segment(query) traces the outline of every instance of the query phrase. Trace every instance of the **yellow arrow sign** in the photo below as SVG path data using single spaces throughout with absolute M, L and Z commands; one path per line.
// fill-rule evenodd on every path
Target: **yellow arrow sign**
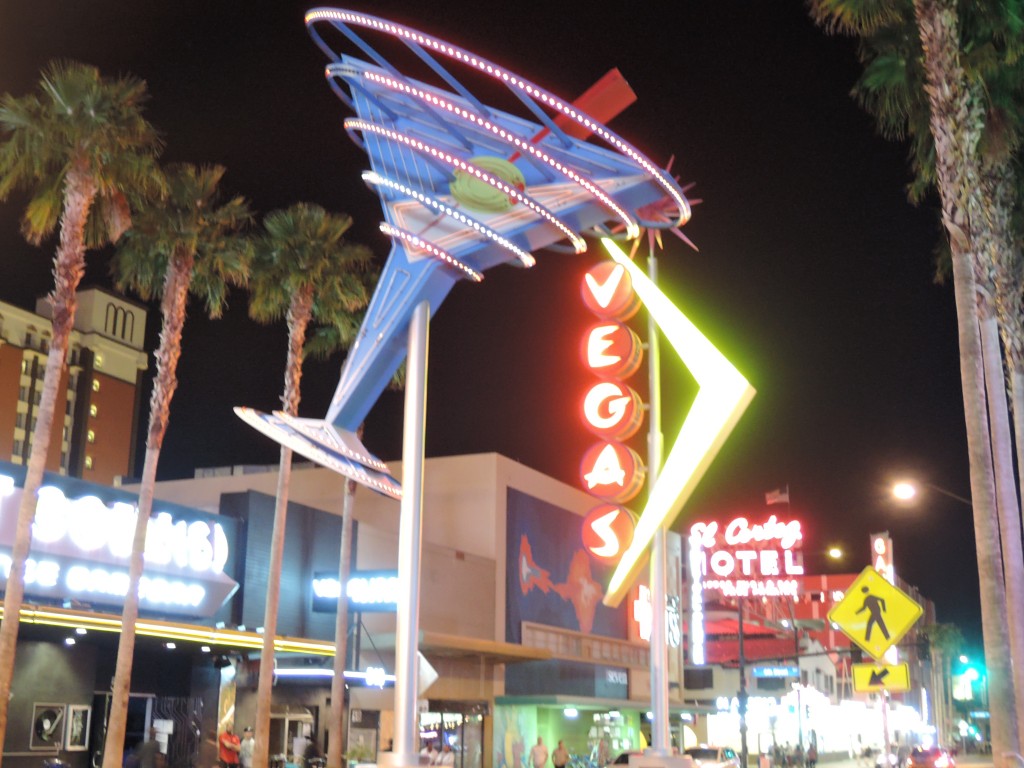
M 906 692 L 910 690 L 910 678 L 909 667 L 907 663 L 893 665 L 859 664 L 852 665 L 853 681 L 854 690 L 858 692 L 875 692 L 883 690 L 891 692 Z
M 860 574 L 847 591 L 843 599 L 831 609 L 828 615 L 829 620 L 836 625 L 855 643 L 875 659 L 882 659 L 887 650 L 898 642 L 921 616 L 923 609 L 911 597 L 889 582 L 870 565 Z

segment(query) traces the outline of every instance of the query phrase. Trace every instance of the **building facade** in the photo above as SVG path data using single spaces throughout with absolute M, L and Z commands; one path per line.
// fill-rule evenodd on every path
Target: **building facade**
M 148 364 L 144 349 L 147 309 L 122 297 L 99 288 L 79 290 L 77 312 L 68 354 L 68 364 L 62 377 L 46 470 L 107 485 L 120 476 L 132 476 L 141 396 L 141 378 Z M 28 461 L 51 335 L 48 299 L 41 298 L 32 312 L 0 302 L 0 459 L 23 465 Z
M 650 736 L 649 599 L 641 582 L 617 608 L 601 603 L 610 567 L 586 553 L 581 525 L 594 500 L 586 494 L 495 453 L 428 459 L 425 474 L 419 617 L 421 664 L 419 735 L 422 742 L 444 741 L 455 748 L 457 768 L 519 767 L 538 735 L 551 745 L 562 739 L 573 754 L 598 766 L 645 745 Z M 175 766 L 212 765 L 217 733 L 230 723 L 238 730 L 254 722 L 265 604 L 277 466 L 203 471 L 194 479 L 159 482 L 147 554 L 147 582 L 133 684 L 132 743 L 154 725 Z M 113 489 L 49 474 L 38 518 L 28 590 L 30 620 L 23 625 L 8 746 L 15 761 L 57 755 L 83 768 L 99 746 L 115 653 L 120 594 L 124 594 L 124 537 L 133 529 L 131 488 Z M 691 662 L 693 625 L 685 623 L 688 583 L 681 536 L 668 537 L 670 606 L 668 678 L 672 740 L 680 749 L 703 741 L 739 749 L 740 675 L 746 680 L 749 752 L 797 742 L 817 744 L 820 752 L 847 752 L 882 741 L 881 710 L 870 698 L 845 695 L 841 658 L 827 638 L 773 627 L 769 600 L 742 615 L 724 602 L 706 605 L 704 663 Z M 341 511 L 346 480 L 328 470 L 300 465 L 293 470 L 285 542 L 272 713 L 271 752 L 285 761 L 302 754 L 307 738 L 326 750 L 341 560 Z M 346 749 L 353 760 L 372 758 L 393 736 L 394 600 L 386 594 L 398 566 L 399 504 L 361 489 L 355 499 L 346 648 Z M 85 746 L 68 733 L 40 744 L 33 734 L 36 723 L 87 712 L 92 719 Z M 891 712 L 890 726 L 911 740 L 927 729 L 915 697 Z M 0 467 L 0 502 L 15 506 L 23 466 Z M 792 610 L 815 610 L 816 598 L 807 590 Z M 75 682 L 64 696 L 61 679 L 73 670 Z M 0 560 L 11 535 L 0 526 Z M 745 658 L 737 652 L 740 626 L 746 635 Z

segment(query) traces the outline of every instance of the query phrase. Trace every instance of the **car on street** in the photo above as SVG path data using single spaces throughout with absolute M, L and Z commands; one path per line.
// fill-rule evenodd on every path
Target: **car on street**
M 933 747 L 929 748 L 915 747 L 908 756 L 906 764 L 907 768 L 955 768 L 955 761 L 948 751 L 940 747 Z
M 741 768 L 737 753 L 731 748 L 727 747 L 703 746 L 692 747 L 685 750 L 684 754 L 690 757 L 697 768 Z

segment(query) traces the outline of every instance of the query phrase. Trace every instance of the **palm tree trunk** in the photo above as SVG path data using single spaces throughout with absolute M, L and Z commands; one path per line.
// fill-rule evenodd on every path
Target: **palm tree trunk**
M 122 613 L 122 624 L 112 688 L 112 697 L 103 755 L 103 768 L 121 768 L 122 764 L 139 605 L 139 588 L 143 571 L 147 529 L 153 506 L 158 461 L 169 418 L 170 404 L 177 386 L 176 368 L 181 352 L 181 342 L 186 315 L 187 298 L 192 275 L 195 254 L 175 252 L 168 266 L 161 305 L 163 322 L 156 358 L 156 375 L 150 403 L 150 420 L 129 571 L 129 583 Z
M 52 334 L 44 375 L 44 379 L 15 531 L 11 568 L 5 589 L 3 620 L 0 624 L 0 765 L 3 754 L 21 608 L 24 597 L 25 566 L 31 545 L 31 529 L 35 514 L 38 490 L 41 486 L 52 435 L 58 389 L 66 362 L 70 336 L 74 325 L 77 289 L 85 270 L 84 228 L 97 193 L 95 181 L 85 169 L 76 166 L 71 169 L 66 178 L 60 228 L 60 240 L 54 259 L 54 287 L 50 297 L 52 316 Z
M 1022 548 L 1020 506 L 1018 501 L 1013 460 L 1013 450 L 1006 399 L 1006 386 L 999 339 L 999 330 L 991 301 L 986 301 L 980 308 L 982 345 L 997 497 L 998 523 L 1002 548 L 1003 568 L 1007 607 L 1006 622 L 1008 627 L 1010 660 L 1013 673 L 1011 692 L 1016 698 L 1016 712 L 1018 720 L 1018 735 L 1021 728 L 1020 717 L 1022 710 L 1019 694 L 1024 692 L 1024 548 Z
M 1012 399 L 1016 429 L 1022 426 L 1017 401 L 1024 393 L 1018 394 L 1018 389 L 1024 382 L 1016 373 L 1024 341 L 1021 313 L 1021 255 L 1013 232 L 1012 219 L 1017 198 L 1015 174 L 1009 158 L 997 158 L 986 164 L 981 190 L 985 200 L 986 225 L 990 235 L 990 262 L 992 271 L 993 301 L 998 328 L 990 342 L 994 355 L 999 353 L 998 345 L 1001 336 L 1005 369 L 989 362 L 986 349 L 986 368 L 992 367 L 989 398 L 995 398 L 996 376 L 1003 393 L 998 399 L 1000 414 L 994 415 L 990 404 L 996 462 L 1000 528 L 1003 542 L 1004 574 L 1007 590 L 1011 661 L 1014 672 L 1013 688 L 1016 695 L 1018 734 L 1024 737 L 1024 555 L 1021 536 L 1021 507 L 1015 479 L 1013 457 L 1014 449 L 1006 409 L 1006 396 Z M 1018 430 L 1016 446 L 1018 465 L 1024 456 L 1020 451 L 1022 437 Z
M 345 727 L 345 707 L 344 703 L 345 687 L 344 675 L 347 657 L 348 616 L 346 587 L 350 571 L 350 560 L 352 513 L 357 485 L 354 480 L 347 480 L 343 503 L 342 526 L 340 548 L 339 571 L 339 582 L 342 588 L 338 601 L 335 634 L 336 644 L 334 662 L 334 673 L 331 689 L 331 708 L 329 725 L 329 741 L 327 755 L 327 768 L 342 768 L 343 762 Z
M 1003 766 L 1002 753 L 1019 750 L 1010 661 L 1006 653 L 1008 634 L 1005 622 L 1006 598 L 1002 577 L 990 444 L 986 419 L 983 372 L 976 307 L 977 292 L 972 254 L 977 248 L 972 227 L 982 225 L 976 193 L 981 176 L 976 157 L 984 117 L 981 101 L 971 94 L 959 57 L 959 23 L 955 0 L 914 0 L 915 16 L 921 38 L 930 111 L 930 128 L 935 145 L 937 183 L 941 198 L 943 220 L 951 244 L 965 418 L 967 432 L 985 654 L 990 676 L 991 730 L 996 766 Z
M 265 768 L 269 763 L 269 735 L 271 716 L 274 660 L 274 644 L 279 607 L 280 580 L 287 519 L 287 512 L 290 484 L 292 451 L 285 447 L 281 448 L 265 607 L 263 642 L 257 692 L 257 703 L 253 765 L 257 768 Z M 305 338 L 312 311 L 313 292 L 311 287 L 293 295 L 287 317 L 289 336 L 282 408 L 290 415 L 297 415 L 301 393 L 300 388 Z

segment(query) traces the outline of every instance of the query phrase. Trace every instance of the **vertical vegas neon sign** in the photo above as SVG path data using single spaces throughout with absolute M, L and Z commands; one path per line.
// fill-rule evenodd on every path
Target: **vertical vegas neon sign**
M 632 513 L 621 506 L 637 496 L 647 476 L 639 454 L 623 443 L 637 433 L 643 421 L 643 403 L 638 393 L 622 381 L 637 372 L 642 359 L 642 345 L 638 336 L 625 324 L 638 310 L 640 302 L 633 290 L 629 275 L 623 267 L 612 262 L 601 262 L 585 273 L 581 286 L 583 303 L 600 320 L 588 328 L 582 338 L 580 353 L 584 366 L 600 379 L 587 390 L 580 407 L 580 416 L 587 429 L 600 439 L 585 452 L 581 461 L 580 476 L 584 490 L 606 502 L 590 511 L 583 524 L 583 544 L 592 556 L 608 561 L 616 560 L 630 543 L 634 524 Z

